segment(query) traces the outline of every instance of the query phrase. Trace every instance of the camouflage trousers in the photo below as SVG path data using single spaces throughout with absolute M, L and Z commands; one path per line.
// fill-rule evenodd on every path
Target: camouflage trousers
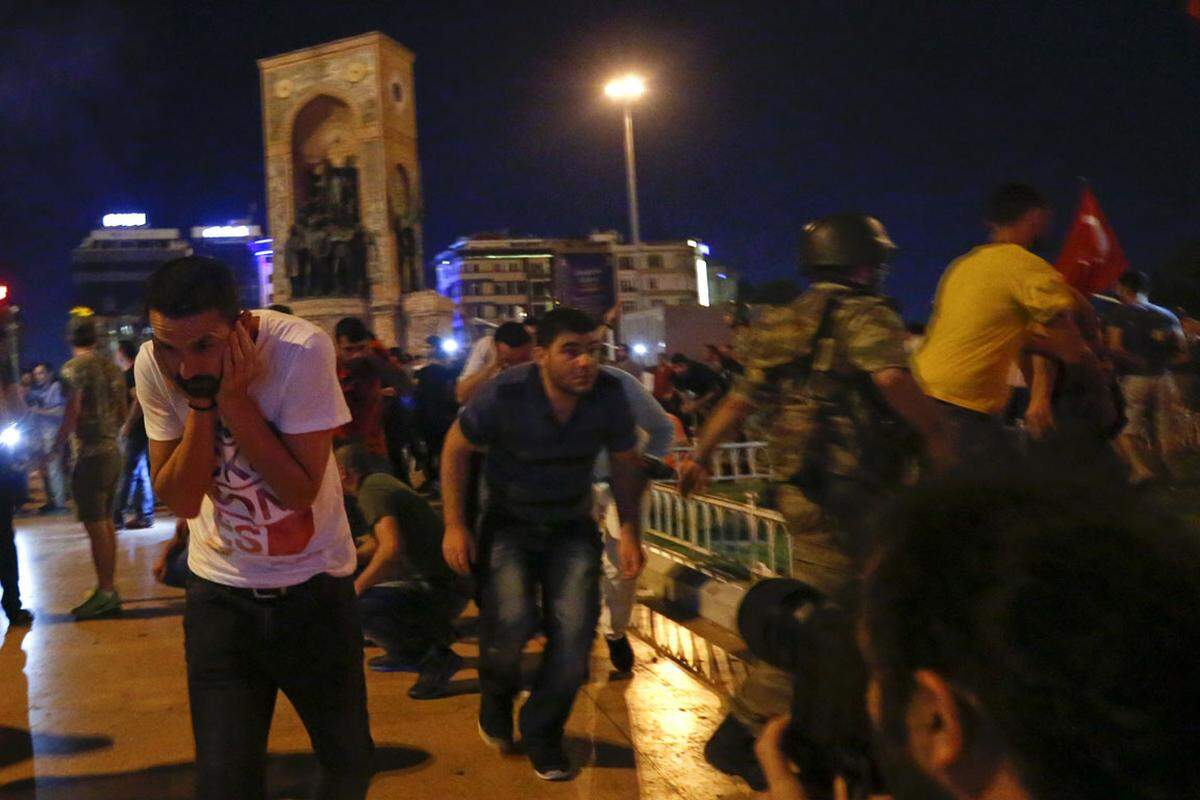
M 775 504 L 786 520 L 791 544 L 790 577 L 809 584 L 841 605 L 853 604 L 859 585 L 859 572 L 848 545 L 861 532 L 862 516 L 865 510 L 882 502 L 882 498 L 869 496 L 867 492 L 852 484 L 837 493 L 837 500 L 831 504 L 843 512 L 838 513 L 828 506 L 818 505 L 798 489 L 789 485 L 779 487 Z M 728 702 L 728 713 L 756 735 L 767 719 L 790 712 L 793 695 L 793 676 L 760 660 L 752 665 L 745 680 Z

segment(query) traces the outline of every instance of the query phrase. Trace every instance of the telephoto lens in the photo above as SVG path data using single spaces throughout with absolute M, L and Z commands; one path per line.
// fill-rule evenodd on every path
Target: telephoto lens
M 826 599 L 818 590 L 800 581 L 780 578 L 761 581 L 749 589 L 738 610 L 738 629 L 753 655 L 793 676 L 792 721 L 785 740 L 788 754 L 800 771 L 800 777 L 811 798 L 830 797 L 835 776 L 844 778 L 852 796 L 865 798 L 884 789 L 871 756 L 871 729 L 866 709 L 867 668 L 856 645 L 853 614 Z

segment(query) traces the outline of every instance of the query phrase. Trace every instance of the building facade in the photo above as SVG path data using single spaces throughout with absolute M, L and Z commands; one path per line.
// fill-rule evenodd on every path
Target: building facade
M 192 227 L 190 239 L 184 237 L 179 228 L 150 228 L 144 213 L 106 214 L 102 227 L 91 231 L 71 253 L 72 280 L 75 288 L 73 304 L 93 309 L 104 335 L 111 340 L 121 338 L 140 338 L 147 333 L 144 306 L 144 285 L 151 274 L 170 259 L 194 254 L 215 258 L 228 266 L 234 273 L 243 307 L 258 308 L 270 303 L 270 241 L 261 239 L 261 227 L 238 220 L 224 225 Z
M 103 227 L 91 231 L 71 253 L 71 264 L 76 304 L 90 307 L 96 314 L 106 318 L 143 317 L 144 282 L 160 266 L 171 259 L 192 254 L 193 248 L 177 228 L 150 228 L 144 214 L 110 214 L 105 216 Z
M 458 313 L 455 328 L 473 336 L 477 327 L 494 325 L 502 321 L 540 315 L 553 307 L 554 265 L 573 253 L 605 251 L 616 276 L 615 294 L 623 313 L 676 305 L 713 305 L 734 297 L 737 277 L 726 271 L 716 272 L 708 267 L 709 247 L 698 239 L 632 244 L 623 243 L 615 231 L 595 232 L 585 238 L 557 238 L 513 237 L 506 234 L 478 234 L 462 238 L 436 257 L 435 268 L 438 291 L 454 301 Z

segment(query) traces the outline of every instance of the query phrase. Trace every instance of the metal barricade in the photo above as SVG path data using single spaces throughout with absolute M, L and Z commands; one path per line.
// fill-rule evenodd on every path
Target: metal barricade
M 720 482 L 759 479 L 770 480 L 773 476 L 766 443 L 761 441 L 726 443 L 718 446 L 714 451 L 709 466 L 711 480 Z M 673 448 L 672 453 L 676 460 L 689 459 L 693 450 L 692 444 Z
M 643 529 L 650 534 L 717 562 L 725 561 L 745 567 L 752 573 L 762 575 L 786 575 L 790 570 L 790 544 L 783 516 L 777 511 L 759 507 L 752 492 L 747 492 L 747 502 L 743 503 L 709 495 L 694 495 L 685 499 L 672 484 L 657 482 L 651 485 L 643 506 Z

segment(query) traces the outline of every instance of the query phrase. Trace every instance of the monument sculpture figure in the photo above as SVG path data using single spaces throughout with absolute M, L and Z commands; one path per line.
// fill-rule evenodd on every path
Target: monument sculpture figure
M 273 301 L 291 305 L 296 313 L 331 332 L 339 318 L 360 316 L 384 343 L 419 350 L 431 333 L 446 334 L 451 326 L 453 302 L 424 287 L 421 183 L 418 153 L 412 52 L 381 33 L 371 32 L 259 60 L 269 229 L 281 260 L 273 274 Z
M 361 297 L 367 289 L 367 242 L 370 235 L 360 223 L 358 197 L 358 173 L 353 156 L 347 156 L 344 166 L 334 166 L 328 158 L 323 158 L 307 172 L 304 182 L 308 196 L 297 212 L 295 223 L 291 226 L 284 250 L 292 298 L 323 297 Z

